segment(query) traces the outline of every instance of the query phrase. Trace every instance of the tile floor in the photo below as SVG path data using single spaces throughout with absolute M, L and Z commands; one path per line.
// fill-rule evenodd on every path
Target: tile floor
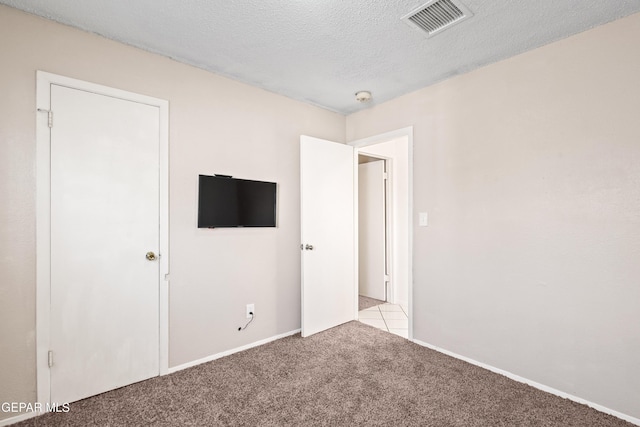
M 358 321 L 385 331 L 390 332 L 408 339 L 408 325 L 407 308 L 396 304 L 386 303 L 363 310 L 358 312 Z

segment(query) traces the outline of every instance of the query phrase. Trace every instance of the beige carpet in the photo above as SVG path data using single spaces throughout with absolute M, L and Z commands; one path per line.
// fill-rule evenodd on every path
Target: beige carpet
M 360 311 L 378 305 L 383 304 L 386 302 L 384 301 L 368 297 L 361 295 L 359 295 L 359 306 L 358 310 Z
M 305 339 L 296 335 L 170 375 L 145 381 L 72 404 L 69 413 L 49 414 L 22 422 L 19 426 L 267 426 L 466 426 L 581 426 L 632 426 L 631 424 L 576 403 L 546 393 L 412 343 L 404 339 L 357 322 L 351 322 Z

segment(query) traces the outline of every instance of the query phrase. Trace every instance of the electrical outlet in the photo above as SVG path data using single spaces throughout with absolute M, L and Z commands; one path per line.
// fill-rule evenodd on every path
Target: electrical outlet
M 252 317 L 252 312 L 255 316 L 255 305 L 253 304 L 247 304 L 246 307 L 246 318 L 248 318 L 248 319 Z

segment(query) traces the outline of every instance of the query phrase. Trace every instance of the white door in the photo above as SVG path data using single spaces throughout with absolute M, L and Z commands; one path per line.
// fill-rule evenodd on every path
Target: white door
M 372 162 L 359 164 L 358 186 L 359 242 L 358 248 L 359 260 L 359 294 L 365 296 L 385 301 L 386 297 L 385 275 L 386 271 L 386 239 L 385 212 L 386 208 L 385 195 L 384 159 Z
M 300 145 L 301 159 L 301 211 L 302 261 L 302 336 L 305 337 L 355 319 L 356 308 L 354 214 L 354 150 L 351 146 L 301 135 Z
M 159 375 L 159 261 L 146 253 L 159 254 L 159 113 L 158 107 L 51 84 L 51 109 L 53 113 L 53 126 L 51 130 L 51 237 L 50 347 L 54 361 L 50 371 L 51 402 L 70 402 Z

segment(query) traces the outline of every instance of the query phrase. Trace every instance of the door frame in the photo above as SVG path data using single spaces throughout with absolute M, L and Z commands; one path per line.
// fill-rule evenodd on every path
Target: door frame
M 51 280 L 50 271 L 51 263 L 50 241 L 51 225 L 50 220 L 51 176 L 50 161 L 51 157 L 50 142 L 49 111 L 51 98 L 50 85 L 54 84 L 70 88 L 158 107 L 159 111 L 159 163 L 160 194 L 159 199 L 159 291 L 159 375 L 168 374 L 169 350 L 169 292 L 169 183 L 168 179 L 169 147 L 168 135 L 169 113 L 169 105 L 168 101 L 37 70 L 36 75 L 36 308 L 36 372 L 37 400 L 44 408 L 50 401 L 50 373 L 48 365 L 48 352 L 50 348 L 50 288 Z
M 396 139 L 407 138 L 408 166 L 408 237 L 408 269 L 407 273 L 408 311 L 408 339 L 413 342 L 413 320 L 414 316 L 413 297 L 413 198 L 413 126 L 407 127 L 360 139 L 349 142 L 348 145 L 353 146 L 356 151 L 354 168 L 357 172 L 357 167 L 358 155 L 361 148 L 392 141 Z M 358 174 L 356 173 L 354 186 L 355 198 L 355 218 L 358 219 Z M 356 256 L 355 260 L 359 260 L 359 256 L 357 244 L 358 240 L 358 227 L 355 227 Z M 355 317 L 357 320 L 358 312 L 358 305 L 357 301 L 358 287 L 358 279 L 355 283 L 356 300 Z M 389 272 L 393 275 L 395 270 L 391 267 Z M 391 258 L 396 254 L 390 254 Z M 391 230 L 393 234 L 396 230 Z M 391 280 L 395 280 L 392 275 Z

